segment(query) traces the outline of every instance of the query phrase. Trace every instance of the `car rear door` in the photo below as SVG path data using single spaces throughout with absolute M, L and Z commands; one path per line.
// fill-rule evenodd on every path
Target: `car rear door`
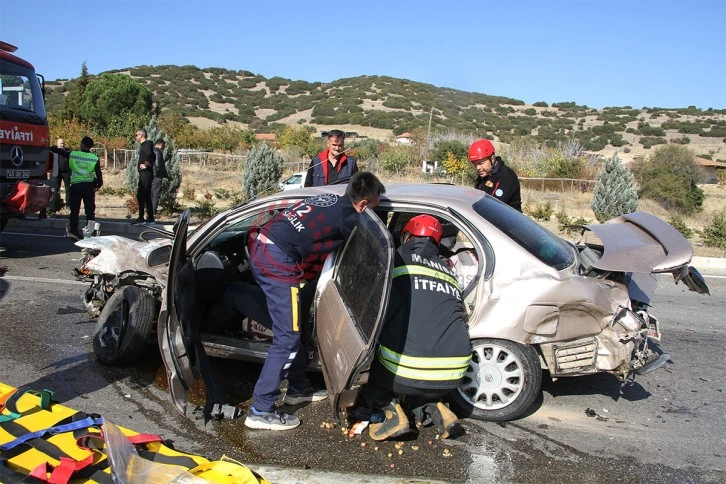
M 319 299 L 316 309 L 316 333 L 322 371 L 331 399 L 333 415 L 338 421 L 340 410 L 352 406 L 355 402 L 359 387 L 368 381 L 368 373 L 388 303 L 393 266 L 394 248 L 390 233 L 375 213 L 369 210 L 362 213 L 358 225 L 341 251 L 334 255 L 336 259 L 332 279 L 319 288 Z

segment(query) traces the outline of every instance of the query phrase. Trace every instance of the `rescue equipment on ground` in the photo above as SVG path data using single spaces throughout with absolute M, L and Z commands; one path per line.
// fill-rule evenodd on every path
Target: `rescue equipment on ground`
M 224 456 L 220 460 L 212 461 L 204 457 L 173 450 L 159 435 L 138 433 L 116 425 L 99 415 L 80 412 L 52 401 L 53 393 L 49 390 L 38 391 L 30 390 L 24 392 L 0 382 L 0 483 L 11 484 L 32 482 L 61 484 L 70 483 L 144 483 L 151 482 L 256 484 L 269 482 L 246 467 Z

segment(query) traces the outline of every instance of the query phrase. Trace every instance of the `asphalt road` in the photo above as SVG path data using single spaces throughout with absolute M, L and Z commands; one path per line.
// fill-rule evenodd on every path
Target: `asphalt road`
M 527 418 L 503 424 L 465 420 L 466 435 L 450 442 L 438 439 L 433 428 L 422 429 L 417 439 L 402 443 L 373 443 L 366 434 L 350 438 L 331 422 L 329 406 L 324 402 L 291 408 L 304 422 L 300 428 L 283 433 L 246 430 L 242 421 L 205 422 L 198 411 L 184 418 L 172 407 L 158 353 L 152 346 L 132 368 L 108 368 L 96 363 L 89 343 L 96 323 L 87 319 L 80 300 L 86 284 L 75 280 L 71 270 L 78 265 L 79 251 L 67 238 L 5 232 L 0 240 L 0 264 L 9 268 L 0 281 L 0 381 L 17 387 L 54 390 L 56 401 L 83 411 L 100 413 L 115 423 L 142 432 L 161 434 L 179 449 L 215 458 L 226 455 L 249 465 L 274 482 L 398 482 L 414 479 L 426 482 L 726 482 L 726 405 L 724 397 L 724 355 L 726 351 L 726 278 L 707 277 L 712 296 L 699 296 L 664 279 L 653 303 L 664 334 L 662 347 L 672 361 L 661 369 L 623 385 L 609 375 L 562 379 L 554 382 L 545 379 L 543 396 Z M 230 401 L 247 407 L 260 365 L 215 360 L 215 368 Z M 204 400 L 201 390 L 194 394 L 199 404 Z

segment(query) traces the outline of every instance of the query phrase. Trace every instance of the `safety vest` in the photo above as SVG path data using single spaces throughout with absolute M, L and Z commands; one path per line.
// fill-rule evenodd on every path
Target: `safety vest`
M 99 160 L 97 156 L 90 152 L 76 151 L 71 151 L 69 158 L 69 164 L 71 171 L 71 184 L 94 181 L 96 177 L 95 172 L 95 167 Z

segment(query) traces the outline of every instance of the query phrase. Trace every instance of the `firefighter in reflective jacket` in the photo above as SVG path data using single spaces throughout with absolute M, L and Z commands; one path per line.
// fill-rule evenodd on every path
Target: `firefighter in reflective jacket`
M 370 425 L 370 436 L 375 440 L 397 439 L 411 431 L 408 419 L 397 396 L 403 396 L 407 407 L 423 425 L 436 424 L 443 438 L 450 438 L 463 434 L 463 428 L 456 417 L 440 399 L 447 393 L 460 385 L 471 359 L 471 347 L 467 325 L 463 318 L 463 306 L 456 276 L 445 260 L 439 256 L 438 245 L 442 236 L 442 227 L 437 219 L 428 215 L 419 215 L 411 219 L 402 230 L 402 246 L 397 250 L 389 308 L 379 341 L 376 358 L 372 364 L 369 382 L 362 390 L 363 400 L 371 407 L 379 407 L 385 412 L 385 421 Z

